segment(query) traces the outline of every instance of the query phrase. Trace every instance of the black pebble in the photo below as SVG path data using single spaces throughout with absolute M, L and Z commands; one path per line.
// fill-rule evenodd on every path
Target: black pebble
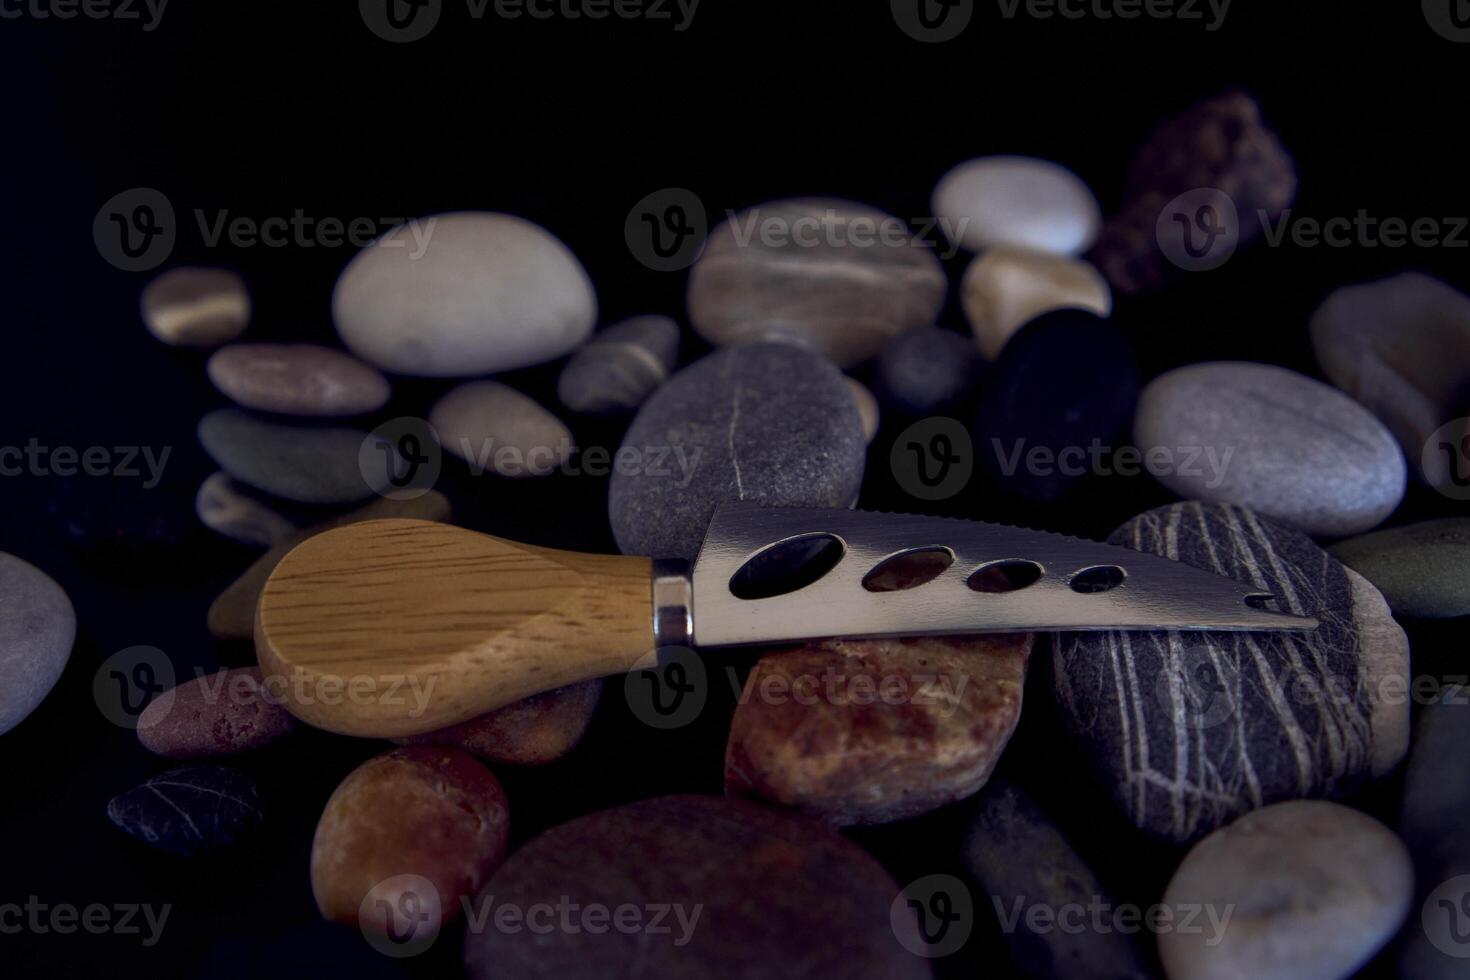
M 169 770 L 112 799 L 107 806 L 107 816 L 117 827 L 148 846 L 172 854 L 191 858 L 233 843 L 260 825 L 264 817 L 258 788 L 251 778 L 232 769 L 211 765 L 192 765 Z
M 1062 496 L 1092 470 L 1093 442 L 1108 448 L 1130 427 L 1139 393 L 1139 375 L 1134 353 L 1124 336 L 1106 320 L 1081 310 L 1062 310 L 1042 315 L 1029 323 L 1007 342 L 981 397 L 974 428 L 977 456 L 982 469 L 1006 491 L 1029 500 L 1050 501 Z

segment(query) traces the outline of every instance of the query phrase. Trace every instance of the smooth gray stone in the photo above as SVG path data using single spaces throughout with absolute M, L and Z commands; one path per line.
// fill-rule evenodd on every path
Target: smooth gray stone
M 250 322 L 252 307 L 247 287 L 242 277 L 228 270 L 204 267 L 178 267 L 160 274 L 144 288 L 141 298 L 141 312 L 148 330 L 160 341 L 173 346 L 205 348 L 215 347 L 233 340 L 243 332 Z
M 387 402 L 392 391 L 386 379 L 374 368 L 341 351 L 309 344 L 251 344 L 232 344 L 212 354 L 206 370 L 215 387 L 241 406 L 262 411 L 308 416 L 350 416 L 376 411 Z
M 12 555 L 0 552 L 0 659 L 0 736 L 16 727 L 44 700 L 61 675 L 69 659 L 76 633 L 76 615 L 70 600 L 58 584 L 34 566 Z
M 887 338 L 913 327 L 931 325 L 944 305 L 947 289 L 946 275 L 933 249 L 916 239 L 900 219 L 869 206 L 837 199 L 798 199 L 769 202 L 743 211 L 713 230 L 690 274 L 688 308 L 693 329 L 713 345 L 724 346 L 785 334 L 799 337 L 845 368 L 873 357 Z
M 589 336 L 596 319 L 597 303 L 591 281 L 581 263 L 559 239 L 533 223 L 511 215 L 487 212 L 459 212 L 416 219 L 392 230 L 358 253 L 343 271 L 334 289 L 333 318 L 340 335 L 351 352 L 387 371 L 416 376 L 464 377 L 510 370 L 551 361 L 573 350 Z
M 1419 980 L 1462 980 L 1470 974 L 1470 921 L 1466 915 L 1466 898 L 1470 893 L 1470 771 L 1464 761 L 1464 751 L 1470 744 L 1470 695 L 1463 685 L 1448 689 L 1437 701 L 1424 707 L 1416 727 L 1412 751 L 1405 770 L 1404 794 L 1397 827 L 1412 856 L 1417 880 L 1417 915 L 1412 915 L 1404 931 L 1399 960 L 1399 976 Z
M 618 546 L 625 554 L 693 559 L 717 504 L 727 500 L 751 500 L 772 506 L 848 508 L 857 499 L 867 455 L 862 420 L 845 379 L 828 360 L 789 344 L 755 343 L 717 351 L 678 373 L 644 404 L 618 450 L 637 465 L 614 466 L 608 510 Z
M 1195 930 L 1175 929 L 1159 932 L 1159 953 L 1170 980 L 1291 980 L 1349 978 L 1392 938 L 1409 911 L 1414 875 L 1405 845 L 1387 828 L 1369 816 L 1339 804 L 1316 800 L 1282 802 L 1246 815 L 1197 844 L 1184 859 L 1165 892 L 1163 904 L 1172 909 L 1200 908 Z
M 229 476 L 258 490 L 292 501 L 310 504 L 341 504 L 359 501 L 387 488 L 386 466 L 369 467 L 366 474 L 359 463 L 359 453 L 368 434 L 350 428 L 299 428 L 265 421 L 234 409 L 220 409 L 206 415 L 199 423 L 198 434 L 205 451 Z M 369 476 L 378 482 L 371 486 Z
M 1235 579 L 1278 597 L 1282 611 L 1316 616 L 1321 624 L 1312 632 L 1249 633 L 1156 631 L 1058 635 L 1055 639 L 1054 682 L 1066 727 L 1123 813 L 1146 835 L 1176 843 L 1190 842 L 1246 812 L 1286 798 L 1345 796 L 1390 769 L 1402 756 L 1407 738 L 1408 645 L 1379 596 L 1301 533 L 1238 507 L 1186 502 L 1155 509 L 1130 520 L 1111 535 L 1108 543 L 1172 559 Z
M 1319 363 L 1330 380 L 1377 415 L 1397 438 L 1411 466 L 1432 486 L 1444 486 L 1450 480 L 1449 458 L 1432 449 L 1426 458 L 1425 443 L 1439 427 L 1470 412 L 1470 297 L 1438 280 L 1413 271 L 1373 282 L 1340 288 L 1328 296 L 1310 319 L 1311 339 Z
M 1419 618 L 1444 618 L 1470 615 L 1470 518 L 1445 518 L 1376 532 L 1336 544 L 1329 549 L 1344 564 L 1362 574 L 1384 594 L 1395 614 Z
M 679 327 L 672 319 L 656 314 L 629 319 L 595 334 L 589 343 L 573 355 L 558 379 L 558 397 L 571 411 L 591 415 L 617 415 L 635 411 L 653 390 L 670 376 L 677 360 L 679 344 Z
M 963 405 L 976 390 L 984 364 L 983 356 L 972 338 L 949 330 L 927 326 L 912 329 L 887 341 L 879 355 L 877 363 L 876 393 L 886 407 L 902 415 L 917 416 L 947 413 Z
M 1211 362 L 1179 368 L 1160 376 L 1145 388 L 1138 405 L 1134 427 L 1135 443 L 1143 453 L 1167 454 L 1169 465 L 1149 467 L 1162 483 L 1181 497 L 1240 505 L 1317 536 L 1343 536 L 1367 531 L 1385 520 L 1403 499 L 1406 481 L 1405 459 L 1392 436 L 1371 413 L 1335 389 L 1282 367 L 1244 362 Z
M 977 896 L 977 906 L 985 906 L 1004 923 L 1013 916 L 1017 926 L 1003 930 L 1014 966 L 1027 977 L 1063 980 L 1141 980 L 1157 975 L 1148 966 L 1135 937 L 1116 929 L 1069 928 L 1073 921 L 1091 922 L 1092 907 L 1103 906 L 1109 915 L 1116 906 L 1115 899 L 1050 818 L 1028 795 L 1011 783 L 992 780 L 980 796 L 975 820 L 964 842 L 964 865 L 983 893 Z M 1030 929 L 1026 911 L 1035 905 L 1067 918 L 1068 928 Z

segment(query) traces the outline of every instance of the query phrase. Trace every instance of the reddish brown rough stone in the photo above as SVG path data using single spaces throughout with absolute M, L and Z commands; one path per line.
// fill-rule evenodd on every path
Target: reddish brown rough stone
M 507 799 L 499 782 L 491 772 L 467 754 L 444 746 L 399 748 L 369 760 L 348 775 L 329 798 L 315 833 L 311 858 L 312 891 L 324 918 L 385 933 L 400 894 L 411 889 L 420 908 L 435 910 L 427 926 L 432 932 L 459 915 L 464 897 L 473 895 L 503 858 L 507 842 L 509 819 Z M 363 904 L 370 894 L 385 901 Z
M 184 759 L 228 755 L 261 748 L 289 734 L 297 723 L 264 684 L 258 667 L 225 670 L 181 684 L 154 699 L 139 717 L 137 731 L 140 742 L 151 752 L 167 758 Z
M 928 961 L 908 950 L 923 948 L 912 914 L 901 904 L 893 911 L 901 890 L 872 856 L 815 820 L 741 800 L 704 796 L 674 796 L 648 800 L 585 816 L 545 832 L 518 849 L 485 886 L 470 908 L 483 927 L 467 929 L 464 958 L 470 980 L 516 980 L 520 978 L 707 977 L 771 980 L 820 977 L 914 980 L 931 976 Z M 496 912 L 509 909 L 527 914 L 525 921 L 497 926 Z M 554 927 L 536 932 L 526 926 L 550 921 Z
M 422 735 L 392 739 L 398 745 L 445 745 L 461 749 L 490 762 L 517 765 L 539 765 L 553 762 L 572 750 L 583 737 L 600 700 L 603 682 L 599 680 L 571 685 L 531 697 L 458 725 Z
M 726 792 L 755 796 L 796 808 L 839 825 L 878 824 L 915 816 L 974 794 L 985 784 L 1019 720 L 1026 667 L 1034 637 L 1025 634 L 911 639 L 825 641 L 766 653 L 749 677 L 732 722 L 725 763 Z
M 1248 244 L 1262 232 L 1261 214 L 1274 221 L 1294 200 L 1298 184 L 1294 161 L 1275 133 L 1264 123 L 1259 105 L 1249 95 L 1235 91 L 1204 101 L 1158 127 L 1140 150 L 1130 175 L 1128 203 L 1106 222 L 1091 257 L 1118 292 L 1131 294 L 1163 286 L 1171 266 L 1159 246 L 1157 227 L 1163 209 L 1179 195 L 1198 190 L 1222 191 L 1234 203 L 1238 219 L 1239 246 Z

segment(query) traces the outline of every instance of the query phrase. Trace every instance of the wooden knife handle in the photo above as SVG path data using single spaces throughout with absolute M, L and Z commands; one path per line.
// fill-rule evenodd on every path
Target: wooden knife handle
M 628 670 L 654 650 L 650 559 L 586 554 L 529 546 L 443 524 L 412 520 L 383 520 L 355 524 L 316 535 L 290 552 L 277 566 L 264 587 L 256 613 L 255 642 L 261 669 L 292 713 L 315 727 L 353 736 L 394 737 L 434 731 L 546 690 Z

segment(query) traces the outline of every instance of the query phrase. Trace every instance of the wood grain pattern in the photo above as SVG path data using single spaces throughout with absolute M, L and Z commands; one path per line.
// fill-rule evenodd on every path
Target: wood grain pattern
M 520 544 L 442 524 L 410 520 L 383 520 L 343 527 L 308 539 L 279 563 L 263 590 L 256 616 L 256 648 L 262 671 L 285 695 L 288 709 L 310 725 L 344 734 L 384 738 L 418 734 L 456 724 L 525 697 L 576 682 L 624 672 L 653 649 L 649 559 L 581 554 Z

